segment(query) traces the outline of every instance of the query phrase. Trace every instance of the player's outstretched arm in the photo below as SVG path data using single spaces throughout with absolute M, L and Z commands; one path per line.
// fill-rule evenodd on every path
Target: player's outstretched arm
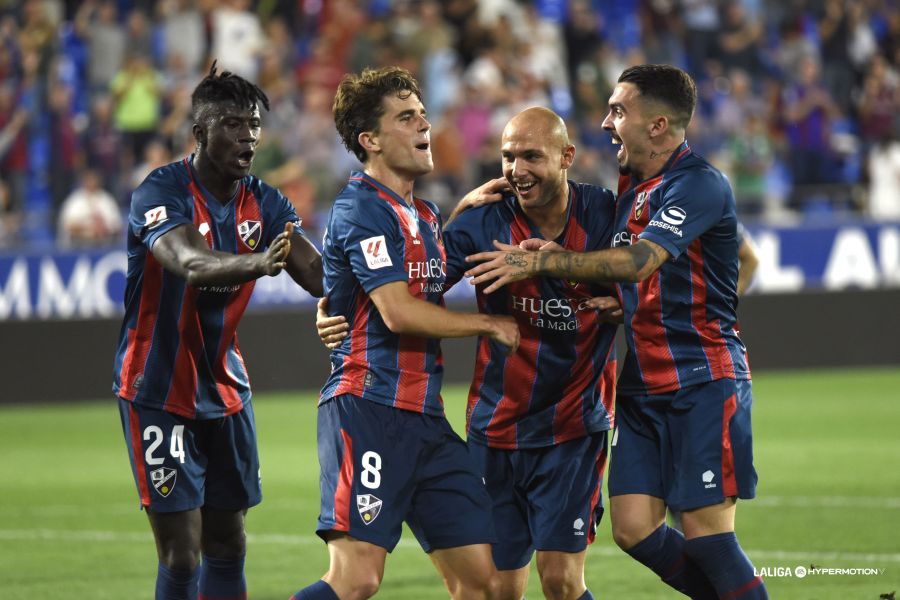
M 508 353 L 513 353 L 518 348 L 520 332 L 513 317 L 472 313 L 455 312 L 414 297 L 409 293 L 406 281 L 395 281 L 379 286 L 369 294 L 379 311 L 388 328 L 394 333 L 437 338 L 485 335 L 508 348 Z
M 583 253 L 575 252 L 530 252 L 495 241 L 496 251 L 480 253 L 466 257 L 466 262 L 479 263 L 466 273 L 473 285 L 489 283 L 483 292 L 490 293 L 509 283 L 540 275 L 585 282 L 639 282 L 653 274 L 671 255 L 658 244 L 645 240 L 640 240 L 635 244 L 630 246 Z
M 323 284 L 323 272 L 321 256 L 319 252 L 315 247 L 306 237 L 295 232 L 292 222 L 287 222 L 285 226 L 285 231 L 288 235 L 291 243 L 290 250 L 287 255 L 285 268 L 293 280 L 315 297 L 322 297 L 324 293 Z
M 453 210 L 447 220 L 445 226 L 455 219 L 459 214 L 468 209 L 500 201 L 502 198 L 502 192 L 509 189 L 509 184 L 505 177 L 501 177 L 488 181 L 467 193 L 459 202 Z
M 285 259 L 290 250 L 291 245 L 287 232 L 278 234 L 265 253 L 235 254 L 211 250 L 206 240 L 193 225 L 183 224 L 172 229 L 159 237 L 155 242 L 151 250 L 155 258 L 168 270 L 178 275 L 194 286 L 217 285 L 233 285 L 243 283 L 265 275 L 276 275 L 286 266 Z
M 338 315 L 333 317 L 329 317 L 327 311 L 327 297 L 321 297 L 317 303 L 317 310 L 316 321 L 317 331 L 321 341 L 327 348 L 332 349 L 337 348 L 349 334 L 349 325 L 343 315 Z

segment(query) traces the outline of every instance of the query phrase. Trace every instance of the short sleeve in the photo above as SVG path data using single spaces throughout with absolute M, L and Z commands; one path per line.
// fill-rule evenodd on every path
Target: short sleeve
M 174 181 L 167 180 L 164 175 L 146 179 L 133 193 L 129 216 L 129 229 L 147 248 L 152 250 L 152 246 L 159 237 L 178 226 L 184 224 L 193 224 L 193 205 L 184 198 L 185 194 L 190 195 L 190 191 L 179 185 Z
M 400 230 L 399 221 L 389 204 L 380 200 L 360 199 L 339 208 L 331 225 L 333 241 L 341 248 L 348 259 L 352 271 L 367 294 L 384 284 L 396 281 L 407 281 L 408 277 L 405 266 L 405 239 Z
M 474 232 L 481 232 L 484 228 L 485 211 L 478 209 L 468 209 L 457 216 L 443 231 L 443 237 L 446 254 L 446 288 L 451 287 L 461 279 L 469 266 L 465 261 L 465 257 L 480 251 L 476 240 L 473 236 Z
M 691 243 L 721 220 L 730 190 L 726 181 L 709 171 L 700 170 L 689 173 L 672 182 L 663 193 L 662 204 L 652 217 L 640 237 L 661 245 L 675 258 L 687 250 Z
M 266 223 L 265 234 L 265 246 L 270 245 L 275 238 L 283 231 L 286 223 L 290 222 L 294 223 L 294 234 L 306 237 L 306 232 L 301 228 L 302 219 L 298 216 L 292 203 L 276 188 L 260 183 L 263 196 L 263 202 L 267 207 L 267 213 L 273 215 L 270 222 Z

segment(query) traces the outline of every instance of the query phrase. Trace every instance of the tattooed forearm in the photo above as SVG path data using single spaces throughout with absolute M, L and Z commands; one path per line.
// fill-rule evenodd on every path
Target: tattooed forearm
M 536 272 L 543 275 L 579 281 L 606 282 L 637 282 L 647 277 L 659 267 L 668 258 L 668 253 L 661 247 L 647 243 L 639 243 L 629 247 L 584 253 L 572 252 L 552 252 L 540 253 Z

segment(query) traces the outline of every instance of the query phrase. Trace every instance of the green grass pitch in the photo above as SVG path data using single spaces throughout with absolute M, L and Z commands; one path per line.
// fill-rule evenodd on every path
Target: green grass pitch
M 758 374 L 754 382 L 754 420 L 756 463 L 761 476 L 757 500 L 739 504 L 737 533 L 756 567 L 771 569 L 814 565 L 826 568 L 865 568 L 877 570 L 871 575 L 812 574 L 806 577 L 765 577 L 772 598 L 805 599 L 878 599 L 900 587 L 900 368 Z M 60 598 L 151 599 L 157 561 L 146 518 L 138 509 L 114 400 L 100 402 L 0 409 L 0 598 L 30 600 Z M 285 600 L 297 589 L 319 578 L 327 568 L 326 548 L 313 534 L 318 505 L 314 393 L 258 394 L 254 402 L 258 422 L 265 500 L 248 515 L 249 551 L 246 565 L 251 599 Z M 607 518 L 603 521 L 596 543 L 588 550 L 587 582 L 596 597 L 639 599 L 679 598 L 651 573 L 614 547 Z M 434 568 L 407 532 L 389 559 L 379 597 L 391 599 L 447 598 Z M 448 386 L 444 395 L 450 421 L 461 431 L 465 389 Z M 529 581 L 528 599 L 542 598 L 535 571 Z

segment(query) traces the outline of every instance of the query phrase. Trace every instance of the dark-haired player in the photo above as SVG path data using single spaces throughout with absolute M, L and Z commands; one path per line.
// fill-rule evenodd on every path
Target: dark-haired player
M 281 193 L 249 174 L 261 130 L 260 105 L 268 109 L 268 99 L 257 86 L 229 72 L 218 74 L 214 65 L 192 94 L 193 132 L 197 147 L 193 155 L 153 171 L 133 193 L 129 221 L 126 309 L 115 361 L 113 392 L 118 396 L 122 422 L 141 505 L 146 509 L 155 538 L 159 560 L 155 598 L 237 600 L 246 598 L 244 517 L 248 508 L 261 502 L 259 464 L 249 381 L 235 332 L 258 277 L 286 271 L 313 295 L 322 296 L 320 255 L 304 236 L 292 205 Z
M 343 142 L 363 163 L 365 171 L 353 173 L 331 208 L 323 248 L 326 292 L 331 312 L 348 316 L 349 336 L 331 353 L 332 371 L 321 392 L 318 413 L 321 506 L 317 532 L 327 543 L 331 566 L 322 579 L 294 594 L 294 600 L 354 600 L 375 595 L 383 576 L 386 556 L 399 540 L 405 520 L 439 570 L 453 599 L 494 598 L 499 584 L 489 544 L 494 541 L 489 496 L 461 438 L 453 432 L 445 417 L 440 392 L 443 370 L 438 338 L 483 335 L 497 348 L 514 353 L 519 342 L 519 329 L 511 317 L 448 311 L 442 306 L 447 267 L 437 206 L 413 196 L 414 181 L 433 170 L 429 126 L 417 81 L 403 68 L 387 67 L 344 77 L 337 91 L 333 108 L 335 123 Z
M 616 282 L 622 303 L 628 352 L 619 384 L 609 486 L 613 534 L 618 545 L 655 572 L 668 584 L 694 598 L 766 598 L 766 590 L 734 534 L 736 499 L 754 497 L 757 478 L 752 459 L 750 374 L 744 347 L 736 331 L 738 260 L 737 218 L 732 190 L 723 175 L 689 148 L 684 136 L 696 102 L 696 88 L 688 73 L 667 65 L 641 65 L 624 70 L 613 92 L 604 126 L 621 147 L 617 156 L 621 174 L 613 248 L 594 252 L 525 252 L 504 244 L 499 252 L 481 253 L 468 258 L 484 262 L 469 271 L 475 284 L 493 281 L 484 291 L 538 275 L 585 281 Z M 684 536 L 665 525 L 666 506 L 682 513 Z

